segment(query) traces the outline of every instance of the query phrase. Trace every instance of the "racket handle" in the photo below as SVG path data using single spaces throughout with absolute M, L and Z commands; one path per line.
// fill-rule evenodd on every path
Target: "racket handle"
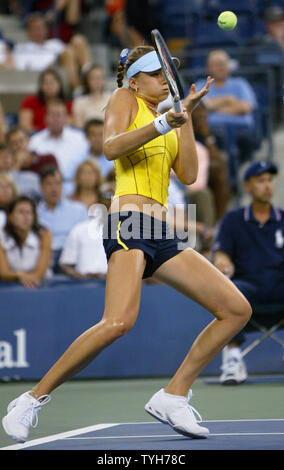
M 181 101 L 175 101 L 174 99 L 174 110 L 177 112 L 182 112 L 182 105 Z

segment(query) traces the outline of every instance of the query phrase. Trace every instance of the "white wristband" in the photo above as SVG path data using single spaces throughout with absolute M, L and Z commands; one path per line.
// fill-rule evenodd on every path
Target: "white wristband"
M 165 113 L 155 118 L 153 122 L 156 129 L 160 134 L 165 134 L 169 132 L 173 129 L 168 123 L 166 119 L 166 114 L 168 113 Z

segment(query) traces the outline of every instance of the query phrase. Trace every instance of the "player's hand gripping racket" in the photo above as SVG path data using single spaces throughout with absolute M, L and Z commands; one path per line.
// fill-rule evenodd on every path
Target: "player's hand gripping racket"
M 167 81 L 171 95 L 173 98 L 174 104 L 174 108 L 176 112 L 182 112 L 182 105 L 181 101 L 184 97 L 184 92 L 180 77 L 176 67 L 166 44 L 163 38 L 158 30 L 156 29 L 151 31 L 152 38 L 159 60 Z

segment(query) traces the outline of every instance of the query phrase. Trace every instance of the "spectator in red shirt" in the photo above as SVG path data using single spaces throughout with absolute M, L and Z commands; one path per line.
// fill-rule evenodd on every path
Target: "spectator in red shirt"
M 40 174 L 41 170 L 46 166 L 58 167 L 58 163 L 54 155 L 50 154 L 43 155 L 39 155 L 29 150 L 29 136 L 26 131 L 19 127 L 16 127 L 9 130 L 6 135 L 7 144 L 13 156 L 14 164 L 18 171 L 31 171 L 35 173 Z
M 46 109 L 48 102 L 57 99 L 63 100 L 66 104 L 69 117 L 69 123 L 72 124 L 72 100 L 67 100 L 65 96 L 64 88 L 62 80 L 58 72 L 50 68 L 42 72 L 39 77 L 38 90 L 36 94 L 28 95 L 23 101 L 19 113 L 19 124 L 21 128 L 29 133 L 32 133 L 44 129 L 46 126 L 45 118 L 46 114 Z

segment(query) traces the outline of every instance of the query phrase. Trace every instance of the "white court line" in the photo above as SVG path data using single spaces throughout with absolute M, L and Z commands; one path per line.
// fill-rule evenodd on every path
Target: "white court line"
M 71 431 L 64 432 L 57 434 L 29 441 L 22 443 L 0 448 L 0 450 L 20 450 L 25 448 L 34 446 L 54 441 L 56 440 L 69 438 L 78 434 L 82 434 L 107 428 L 116 426 L 121 423 L 110 423 L 106 424 L 99 424 L 83 428 L 79 428 Z
M 214 420 L 208 420 L 206 419 L 202 421 L 203 425 L 205 423 L 210 423 L 229 422 L 233 422 L 231 423 L 240 422 L 257 422 L 262 421 L 260 422 L 267 421 L 284 421 L 284 418 L 275 418 L 269 419 L 271 418 L 262 419 L 258 418 L 260 419 L 234 419 Z M 156 420 L 157 421 L 139 422 L 128 422 L 118 423 L 121 424 L 135 424 L 133 425 L 142 424 L 162 424 Z
M 152 434 L 144 435 L 140 435 L 132 436 L 134 435 L 112 436 L 101 436 L 81 437 L 72 437 L 65 439 L 68 440 L 83 440 L 116 439 L 128 439 L 153 438 L 157 438 L 178 437 L 178 433 L 174 433 L 176 434 L 156 435 L 150 435 Z M 207 436 L 209 437 L 214 436 L 250 436 L 263 435 L 267 436 L 272 435 L 284 435 L 284 432 L 261 433 L 248 433 L 244 432 L 242 433 L 211 433 Z M 181 436 L 179 437 L 183 438 L 185 437 Z
M 217 434 L 210 433 L 209 436 L 254 436 L 263 435 L 267 436 L 274 435 L 284 435 L 284 432 L 278 432 L 260 433 L 253 432 L 251 433 L 244 432 L 242 433 L 215 433 Z
M 11 445 L 6 447 L 0 448 L 0 450 L 19 450 L 30 447 L 55 441 L 55 440 L 71 438 L 71 437 L 86 433 L 120 425 L 126 425 L 130 424 L 134 425 L 153 424 L 162 424 L 153 420 L 149 422 L 135 422 L 117 423 L 99 424 L 83 428 L 79 428 L 74 430 L 52 435 L 37 439 L 32 440 L 25 443 Z M 235 422 L 249 422 L 280 421 L 284 421 L 284 419 L 241 419 L 237 420 L 207 420 L 202 423 Z M 173 435 L 150 436 L 153 437 L 177 437 L 177 433 Z M 240 435 L 236 433 L 232 434 L 225 433 L 227 434 L 210 434 L 210 436 L 223 435 Z M 125 436 L 121 436 L 121 438 L 125 438 Z M 105 437 L 110 439 L 110 436 Z M 256 435 L 253 432 L 252 435 Z M 275 434 L 281 434 L 280 432 Z
M 250 422 L 267 421 L 284 421 L 284 418 L 270 419 L 269 418 L 265 419 L 260 419 L 260 418 L 258 419 L 240 419 L 228 420 L 230 419 L 224 420 L 206 420 L 202 421 L 205 423 L 206 422 Z

